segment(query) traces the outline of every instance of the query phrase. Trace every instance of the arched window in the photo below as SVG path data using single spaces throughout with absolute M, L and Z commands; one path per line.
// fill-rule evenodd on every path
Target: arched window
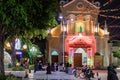
M 56 51 L 52 51 L 51 55 L 58 55 L 58 52 Z
M 82 33 L 82 26 L 80 26 L 80 33 Z

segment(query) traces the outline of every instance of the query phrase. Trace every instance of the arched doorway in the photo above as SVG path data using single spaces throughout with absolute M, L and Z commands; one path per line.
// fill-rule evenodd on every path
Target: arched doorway
M 4 49 L 4 64 L 5 68 L 11 67 L 9 66 L 12 65 L 12 60 L 10 54 L 6 51 Z
M 85 63 L 87 63 L 87 59 L 86 54 L 84 50 L 85 49 L 79 48 L 78 47 L 74 53 L 74 66 L 79 67 L 80 67 Z
M 74 53 L 74 66 L 77 67 L 81 67 L 82 65 L 82 54 L 80 53 Z
M 96 49 L 96 45 L 95 38 L 94 36 L 85 36 L 85 35 L 81 33 L 80 32 L 78 36 L 76 33 L 76 36 L 67 36 L 66 43 L 66 49 L 65 47 L 66 51 L 67 53 L 68 51 L 69 57 L 69 63 L 72 64 L 74 65 L 72 66 L 81 66 L 85 64 L 92 66 L 94 66 L 94 55 L 96 51 L 95 47 Z M 75 54 L 76 53 L 78 54 Z
M 56 51 L 52 51 L 51 56 L 52 63 L 58 63 L 58 52 Z

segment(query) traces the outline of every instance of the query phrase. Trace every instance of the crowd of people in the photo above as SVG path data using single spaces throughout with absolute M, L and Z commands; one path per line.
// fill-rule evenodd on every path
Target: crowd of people
M 34 67 L 34 72 L 43 70 L 47 70 L 46 71 L 47 74 L 51 74 L 51 72 L 60 71 L 62 71 L 70 75 L 78 73 L 77 72 L 76 73 L 77 69 L 76 67 L 73 68 L 71 64 L 67 63 L 63 66 L 63 65 L 61 62 L 60 64 L 54 63 L 50 63 L 52 64 L 48 63 L 44 65 L 43 65 L 41 61 L 36 61 Z M 92 78 L 94 74 L 93 75 L 92 69 L 89 69 L 91 68 L 87 66 L 83 66 L 81 70 L 86 74 L 87 73 L 92 74 Z
M 63 64 L 61 62 L 60 64 L 54 63 L 51 64 L 49 63 L 44 64 L 40 61 L 42 60 L 36 60 L 35 64 L 34 65 L 34 72 L 39 71 L 46 70 L 47 72 L 45 73 L 50 74 L 51 74 L 51 72 L 59 71 L 63 71 L 64 69 Z
M 46 74 L 51 74 L 53 72 L 58 71 L 62 72 L 61 71 L 66 73 L 70 75 L 73 74 L 73 72 L 72 74 L 73 69 L 71 64 L 67 63 L 64 65 L 62 64 L 64 63 L 57 64 L 59 63 L 54 62 L 56 63 L 53 63 L 49 64 L 51 63 L 41 64 L 43 63 L 39 60 L 40 61 L 37 60 L 34 65 L 34 72 L 39 71 L 45 70 L 46 72 Z
M 43 65 L 41 61 L 39 60 L 40 61 L 36 61 L 34 67 L 34 72 L 44 70 L 46 70 L 46 74 L 51 74 L 53 72 L 58 71 L 62 71 L 70 75 L 75 75 L 75 77 L 80 77 L 80 72 L 84 73 L 86 79 L 87 78 L 94 78 L 95 73 L 94 73 L 90 67 L 91 66 L 86 65 L 82 66 L 79 70 L 79 67 L 75 67 L 73 68 L 71 64 L 67 63 L 63 66 L 63 64 L 61 63 L 59 64 L 55 63 L 51 63 L 53 64 L 48 63 L 44 65 Z M 108 72 L 107 75 L 108 73 L 107 80 L 119 80 L 117 74 L 117 73 L 114 69 L 114 67 L 110 65 L 110 66 L 107 67 Z M 98 80 L 100 80 L 99 78 Z
M 81 77 L 82 78 L 86 78 L 91 79 L 89 78 L 94 78 L 94 74 L 90 66 L 88 65 L 83 65 L 81 68 L 77 67 L 76 66 L 73 70 L 73 74 L 74 74 L 76 78 Z

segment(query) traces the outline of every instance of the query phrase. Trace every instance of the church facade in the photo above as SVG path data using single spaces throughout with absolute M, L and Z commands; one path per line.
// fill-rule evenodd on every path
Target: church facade
M 99 12 L 99 7 L 97 7 L 91 3 L 86 0 L 73 0 L 61 6 L 61 12 L 62 10 L 61 16 L 62 14 L 61 20 L 61 24 L 50 30 L 49 29 L 49 33 L 47 37 L 47 43 L 46 58 L 47 62 L 52 63 L 56 62 L 57 63 L 68 63 L 72 64 L 72 66 L 80 67 L 85 64 L 86 64 L 94 68 L 96 68 L 107 67 L 110 63 L 110 44 L 108 43 L 109 37 L 109 33 L 107 30 L 107 26 L 105 23 L 104 28 L 105 29 L 101 29 L 97 20 Z

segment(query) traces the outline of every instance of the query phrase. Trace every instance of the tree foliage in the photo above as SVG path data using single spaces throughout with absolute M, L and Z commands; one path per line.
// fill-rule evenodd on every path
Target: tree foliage
M 118 50 L 114 52 L 113 56 L 119 58 L 120 58 L 120 49 L 118 49 Z
M 4 45 L 3 47 L 4 42 L 6 39 L 11 41 L 12 42 L 14 41 L 16 37 L 24 37 L 28 39 L 33 37 L 34 36 L 39 36 L 37 35 L 42 34 L 42 36 L 44 32 L 48 27 L 52 27 L 56 25 L 57 23 L 55 17 L 57 9 L 58 11 L 59 9 L 59 3 L 58 5 L 57 0 L 0 0 L 0 56 L 0 72 L 2 72 L 4 71 L 3 60 L 3 53 Z
M 12 37 L 16 34 L 17 35 L 26 35 L 27 38 L 28 36 L 26 34 L 34 36 L 44 33 L 42 31 L 47 29 L 49 27 L 54 27 L 57 23 L 55 17 L 57 9 L 58 11 L 59 9 L 59 3 L 58 5 L 57 0 L 1 0 L 0 5 L 1 6 L 3 7 L 0 7 L 0 23 L 3 27 L 4 25 L 5 35 L 8 36 L 9 36 L 10 33 Z

